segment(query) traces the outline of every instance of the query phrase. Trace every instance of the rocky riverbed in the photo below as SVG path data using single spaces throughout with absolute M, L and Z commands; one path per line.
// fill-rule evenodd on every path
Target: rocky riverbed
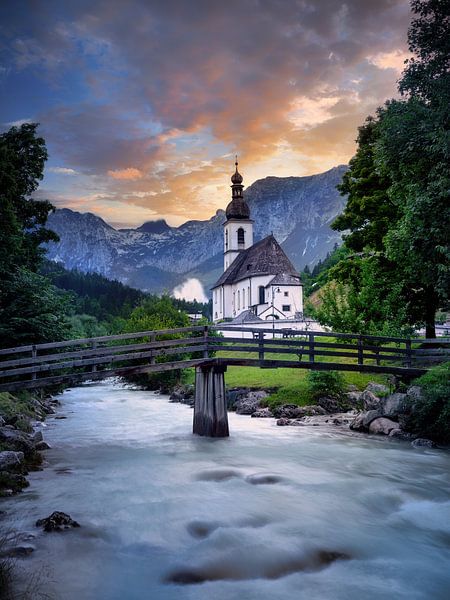
M 416 404 L 422 398 L 422 389 L 418 386 L 411 386 L 404 391 L 391 393 L 387 386 L 372 382 L 362 391 L 352 390 L 338 398 L 325 396 L 318 399 L 316 404 L 301 406 L 294 404 L 285 404 L 270 408 L 265 405 L 271 390 L 256 390 L 249 388 L 238 388 L 227 390 L 227 408 L 241 415 L 248 415 L 254 418 L 263 418 L 276 419 L 277 426 L 309 427 L 332 426 L 343 431 L 355 431 L 373 435 L 382 435 L 407 441 L 415 448 L 422 447 L 437 447 L 433 440 L 422 438 L 409 432 L 407 424 Z M 174 388 L 170 396 L 170 402 L 179 402 L 193 406 L 194 402 L 194 387 L 181 385 Z

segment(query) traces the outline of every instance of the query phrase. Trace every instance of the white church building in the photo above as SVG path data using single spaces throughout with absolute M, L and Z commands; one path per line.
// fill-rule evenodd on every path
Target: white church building
M 213 321 L 229 320 L 239 323 L 294 319 L 301 319 L 303 311 L 302 286 L 300 276 L 272 234 L 253 244 L 253 222 L 250 217 L 250 211 L 243 195 L 243 177 L 238 171 L 238 162 L 231 178 L 232 198 L 226 209 L 226 220 L 224 224 L 224 272 L 212 288 L 213 298 Z

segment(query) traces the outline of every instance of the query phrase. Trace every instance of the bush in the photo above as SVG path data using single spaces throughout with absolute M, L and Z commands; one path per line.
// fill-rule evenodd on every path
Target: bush
M 345 383 L 345 379 L 341 373 L 334 371 L 310 371 L 307 376 L 309 388 L 309 392 L 312 400 L 317 400 L 322 397 L 329 397 L 339 399 L 343 396 L 346 388 Z
M 414 384 L 420 386 L 422 390 L 422 397 L 414 400 L 414 406 L 411 414 L 406 424 L 407 429 L 411 432 L 423 437 L 429 438 L 439 443 L 446 444 L 450 444 L 450 361 L 444 364 L 433 368 L 427 373 L 415 381 Z

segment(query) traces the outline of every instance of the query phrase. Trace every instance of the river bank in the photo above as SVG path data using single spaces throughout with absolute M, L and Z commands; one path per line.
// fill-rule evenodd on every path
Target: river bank
M 45 454 L 47 469 L 30 473 L 31 486 L 14 498 L 4 498 L 0 509 L 33 552 L 19 557 L 18 584 L 23 586 L 39 573 L 42 590 L 52 598 L 121 600 L 211 598 L 298 598 L 299 589 L 312 599 L 382 598 L 395 592 L 395 598 L 444 599 L 450 584 L 444 564 L 449 560 L 450 518 L 450 453 L 427 448 L 415 453 L 408 445 L 382 436 L 369 436 L 329 422 L 319 427 L 279 427 L 275 418 L 259 419 L 230 412 L 231 437 L 225 441 L 192 437 L 192 409 L 168 401 L 169 397 L 108 381 L 66 390 L 60 397 L 59 418 L 50 415 L 45 424 L 46 438 L 52 447 Z M 56 510 L 68 512 L 82 527 L 58 534 L 41 532 L 34 523 Z

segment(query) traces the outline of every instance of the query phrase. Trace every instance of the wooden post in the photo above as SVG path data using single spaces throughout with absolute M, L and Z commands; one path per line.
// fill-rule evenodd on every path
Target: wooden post
M 92 348 L 95 349 L 97 348 L 97 342 L 94 340 L 92 343 Z M 96 372 L 97 370 L 97 365 L 93 364 L 95 365 L 92 365 L 92 372 Z
M 361 335 L 360 336 L 359 334 L 357 343 L 358 349 L 358 364 L 359 366 L 363 365 L 363 339 Z
M 412 340 L 408 339 L 405 344 L 406 350 L 406 366 L 407 368 L 411 368 L 412 364 L 411 343 L 411 341 Z
M 228 437 L 229 433 L 225 389 L 225 385 L 224 374 L 226 370 L 226 366 L 222 365 L 209 365 L 196 368 L 195 383 L 195 393 L 193 427 L 193 433 L 201 436 L 212 437 Z
M 258 346 L 258 357 L 260 361 L 264 361 L 264 332 L 260 331 L 259 333 L 258 331 L 258 341 L 259 339 Z
M 204 344 L 206 345 L 206 349 L 203 352 L 203 358 L 207 358 L 206 359 L 209 357 L 208 348 L 208 325 L 205 325 L 204 327 L 204 331 L 203 335 L 204 339 Z
M 156 333 L 154 332 L 152 332 L 150 338 L 151 343 L 154 343 L 156 340 Z M 150 362 L 152 365 L 156 364 L 156 358 L 153 356 L 151 356 Z M 154 349 L 152 349 L 152 352 L 154 352 Z
M 37 350 L 36 345 L 33 345 L 32 348 L 31 354 L 33 359 L 35 359 L 37 356 Z M 37 376 L 37 374 L 38 373 L 34 372 L 32 374 L 32 380 L 36 380 Z
M 315 358 L 314 347 L 315 338 L 313 333 L 309 333 L 308 335 L 309 343 L 309 362 L 314 363 Z

